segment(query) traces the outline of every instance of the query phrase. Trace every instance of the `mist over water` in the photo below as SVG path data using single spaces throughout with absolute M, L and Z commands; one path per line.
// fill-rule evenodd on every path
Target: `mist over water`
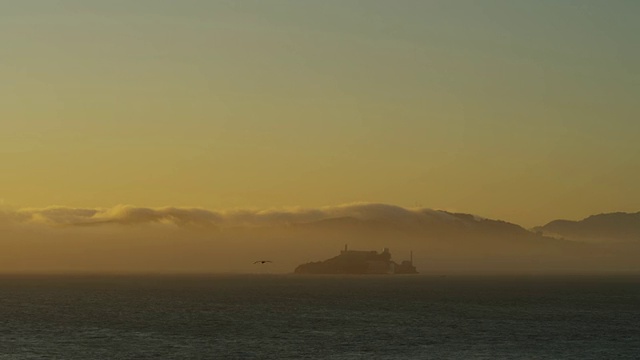
M 468 214 L 373 203 L 356 203 L 337 206 L 303 209 L 213 211 L 204 209 L 171 207 L 153 208 L 118 206 L 110 209 L 57 207 L 0 212 L 0 272 L 43 273 L 50 272 L 137 273 L 253 273 L 257 272 L 290 273 L 300 264 L 329 258 L 338 254 L 345 244 L 355 250 L 379 250 L 389 247 L 394 261 L 403 261 L 413 250 L 418 271 L 429 274 L 522 273 L 598 273 L 640 271 L 637 259 L 640 253 L 636 232 L 626 231 L 627 237 L 618 240 L 586 241 L 580 239 L 546 236 L 543 230 L 531 231 L 512 223 Z M 607 229 L 616 227 L 619 221 L 610 221 L 608 226 L 589 227 L 590 233 L 607 233 Z M 635 216 L 627 229 L 640 229 L 640 217 Z M 265 259 L 274 261 L 267 266 L 256 267 L 253 262 Z
M 145 359 L 246 358 L 281 359 L 358 359 L 369 358 L 392 359 L 500 359 L 635 359 L 640 352 L 640 277 L 548 276 L 524 277 L 347 276 L 246 275 L 186 276 L 4 276 L 0 277 L 0 354 L 9 359 L 63 358 L 68 359 L 139 358 Z

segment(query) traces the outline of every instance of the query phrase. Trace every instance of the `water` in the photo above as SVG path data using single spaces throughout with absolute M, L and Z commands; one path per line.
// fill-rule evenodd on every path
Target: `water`
M 230 275 L 222 276 L 0 276 L 0 359 L 377 359 L 640 359 L 640 277 L 484 277 L 376 276 L 362 277 L 271 275 Z

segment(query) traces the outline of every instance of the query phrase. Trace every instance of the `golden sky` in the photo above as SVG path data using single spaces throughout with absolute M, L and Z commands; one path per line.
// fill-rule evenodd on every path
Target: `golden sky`
M 0 2 L 0 202 L 14 208 L 60 205 L 75 207 L 111 207 L 122 203 L 143 206 L 194 206 L 212 209 L 246 208 L 317 207 L 363 201 L 469 212 L 533 227 L 556 218 L 578 219 L 591 214 L 612 211 L 638 211 L 640 200 L 640 119 L 640 48 L 638 44 L 640 3 L 633 1 L 311 1 L 28 0 Z

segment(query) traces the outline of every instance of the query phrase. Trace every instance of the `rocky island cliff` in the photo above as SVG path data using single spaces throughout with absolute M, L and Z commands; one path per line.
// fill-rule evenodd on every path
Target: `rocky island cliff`
M 380 254 L 376 251 L 368 251 L 348 250 L 347 245 L 337 256 L 323 261 L 306 263 L 298 266 L 294 271 L 298 274 L 414 274 L 418 273 L 413 263 L 412 259 L 403 261 L 399 264 L 391 260 L 391 255 L 387 247 Z

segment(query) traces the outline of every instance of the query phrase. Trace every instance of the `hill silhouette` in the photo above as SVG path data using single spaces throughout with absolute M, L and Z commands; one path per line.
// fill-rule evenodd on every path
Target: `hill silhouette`
M 634 213 L 617 212 L 593 215 L 579 221 L 559 220 L 552 221 L 545 225 L 533 229 L 551 236 L 558 236 L 577 241 L 602 242 L 640 242 L 640 212 Z

